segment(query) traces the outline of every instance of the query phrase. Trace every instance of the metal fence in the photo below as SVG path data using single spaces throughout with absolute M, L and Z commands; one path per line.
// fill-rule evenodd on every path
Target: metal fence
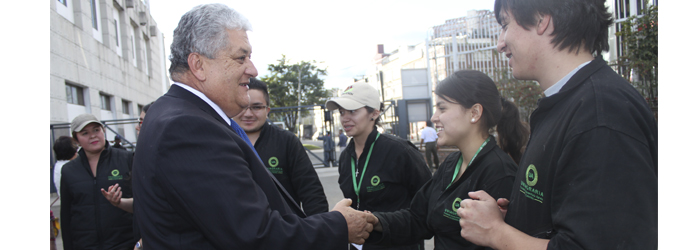
M 50 141 L 50 166 L 51 192 L 57 192 L 53 184 L 53 166 L 55 165 L 56 159 L 54 154 L 53 147 L 54 143 L 59 136 L 64 135 L 71 135 L 70 130 L 70 123 L 55 123 L 50 125 L 51 134 Z M 112 128 L 118 125 L 129 124 L 134 124 L 139 122 L 137 118 L 133 118 L 129 119 L 123 119 L 105 120 L 99 121 L 104 125 L 106 129 L 119 136 L 123 142 L 125 149 L 133 151 L 136 145 L 130 141 L 127 140 L 124 136 L 117 132 L 119 130 Z M 109 138 L 104 138 L 107 140 Z

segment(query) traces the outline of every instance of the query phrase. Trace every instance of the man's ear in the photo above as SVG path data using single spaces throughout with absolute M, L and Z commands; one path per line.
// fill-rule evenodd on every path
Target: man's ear
M 547 29 L 551 26 L 553 29 L 553 24 L 551 19 L 552 19 L 551 15 L 540 15 L 540 18 L 536 27 L 538 36 L 539 35 L 543 35 Z
M 203 56 L 197 53 L 194 52 L 189 54 L 188 59 L 188 65 L 190 70 L 197 80 L 201 81 L 205 81 L 206 79 L 206 74 L 204 69 L 204 65 Z

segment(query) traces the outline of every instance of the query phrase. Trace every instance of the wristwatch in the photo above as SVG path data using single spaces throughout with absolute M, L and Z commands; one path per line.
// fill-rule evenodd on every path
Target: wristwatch
M 142 245 L 141 242 L 137 242 L 135 246 L 137 249 L 142 249 Z

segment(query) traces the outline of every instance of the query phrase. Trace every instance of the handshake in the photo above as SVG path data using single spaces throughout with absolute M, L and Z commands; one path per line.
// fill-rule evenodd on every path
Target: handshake
M 343 199 L 336 204 L 332 211 L 339 211 L 343 215 L 346 220 L 348 229 L 348 241 L 351 243 L 360 244 L 364 244 L 365 240 L 369 237 L 370 232 L 374 230 L 375 226 L 381 226 L 377 217 L 366 211 L 364 212 L 358 211 L 350 207 L 353 202 L 349 199 Z

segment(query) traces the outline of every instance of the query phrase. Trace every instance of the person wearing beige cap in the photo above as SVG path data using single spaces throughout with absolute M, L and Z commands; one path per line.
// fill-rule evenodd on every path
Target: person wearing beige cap
M 389 212 L 408 208 L 413 197 L 416 193 L 431 177 L 431 173 L 419 150 L 411 142 L 392 135 L 380 134 L 377 130 L 380 120 L 380 113 L 383 109 L 378 92 L 375 88 L 366 83 L 355 83 L 347 88 L 339 97 L 328 101 L 325 106 L 331 111 L 338 109 L 340 113 L 343 129 L 351 139 L 346 148 L 341 154 L 339 161 L 339 185 L 345 197 L 353 200 L 352 206 L 359 210 Z M 369 239 L 361 248 L 365 250 L 378 249 L 420 249 L 423 245 L 422 241 L 411 245 L 386 248 L 370 243 Z
M 81 114 L 73 119 L 70 127 L 72 136 L 82 148 L 78 151 L 78 157 L 65 164 L 62 169 L 60 190 L 61 206 L 61 224 L 64 249 L 95 249 L 97 245 L 104 249 L 132 249 L 136 242 L 133 237 L 132 220 L 132 214 L 113 205 L 100 193 L 100 189 L 105 189 L 113 185 L 117 185 L 121 188 L 123 196 L 132 201 L 131 184 L 131 170 L 133 153 L 123 150 L 115 150 L 106 143 L 103 124 L 92 114 Z

